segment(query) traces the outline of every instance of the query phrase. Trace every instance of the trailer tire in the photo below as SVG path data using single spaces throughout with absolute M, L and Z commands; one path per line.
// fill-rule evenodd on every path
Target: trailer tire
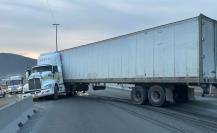
M 131 92 L 131 98 L 134 103 L 139 105 L 144 104 L 147 100 L 147 89 L 140 86 L 137 86 L 133 87 L 133 88 Z
M 54 90 L 54 92 L 53 99 L 56 100 L 59 98 L 59 89 L 58 85 L 55 85 Z
M 166 101 L 166 94 L 164 88 L 158 85 L 155 85 L 151 87 L 150 88 L 148 92 L 148 96 L 149 102 L 151 105 L 159 107 L 164 105 Z

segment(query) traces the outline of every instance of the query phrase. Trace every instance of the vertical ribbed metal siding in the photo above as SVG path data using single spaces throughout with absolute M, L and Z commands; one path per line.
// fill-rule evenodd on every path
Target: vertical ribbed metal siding
M 216 72 L 215 61 L 215 30 L 214 25 L 215 27 L 215 22 L 212 20 L 207 18 L 203 18 L 202 21 L 202 42 L 203 60 L 203 78 L 215 78 L 215 70 Z
M 63 69 L 64 73 L 64 79 L 75 79 L 120 78 L 143 78 L 166 77 L 199 77 L 199 47 L 198 18 L 194 18 L 188 20 L 148 30 L 125 36 L 104 41 L 94 44 L 84 46 L 64 51 L 61 52 L 62 56 Z

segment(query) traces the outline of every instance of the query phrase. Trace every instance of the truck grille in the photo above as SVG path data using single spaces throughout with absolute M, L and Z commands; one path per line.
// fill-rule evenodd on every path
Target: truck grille
M 33 78 L 35 79 L 30 79 L 29 82 L 29 90 L 41 89 L 41 85 L 40 80 L 39 78 Z

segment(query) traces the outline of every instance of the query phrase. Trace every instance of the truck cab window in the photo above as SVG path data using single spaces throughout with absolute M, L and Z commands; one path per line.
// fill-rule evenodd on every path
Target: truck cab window
M 52 71 L 52 66 L 50 65 L 46 65 L 48 66 L 38 66 L 33 68 L 32 71 L 34 73 L 39 72 Z

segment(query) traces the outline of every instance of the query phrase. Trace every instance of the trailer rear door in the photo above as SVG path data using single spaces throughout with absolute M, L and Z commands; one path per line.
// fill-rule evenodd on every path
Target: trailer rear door
M 215 22 L 211 19 L 204 17 L 202 19 L 202 37 L 202 49 L 203 67 L 203 78 L 215 78 L 216 76 L 215 71 L 216 73 L 215 60 Z

